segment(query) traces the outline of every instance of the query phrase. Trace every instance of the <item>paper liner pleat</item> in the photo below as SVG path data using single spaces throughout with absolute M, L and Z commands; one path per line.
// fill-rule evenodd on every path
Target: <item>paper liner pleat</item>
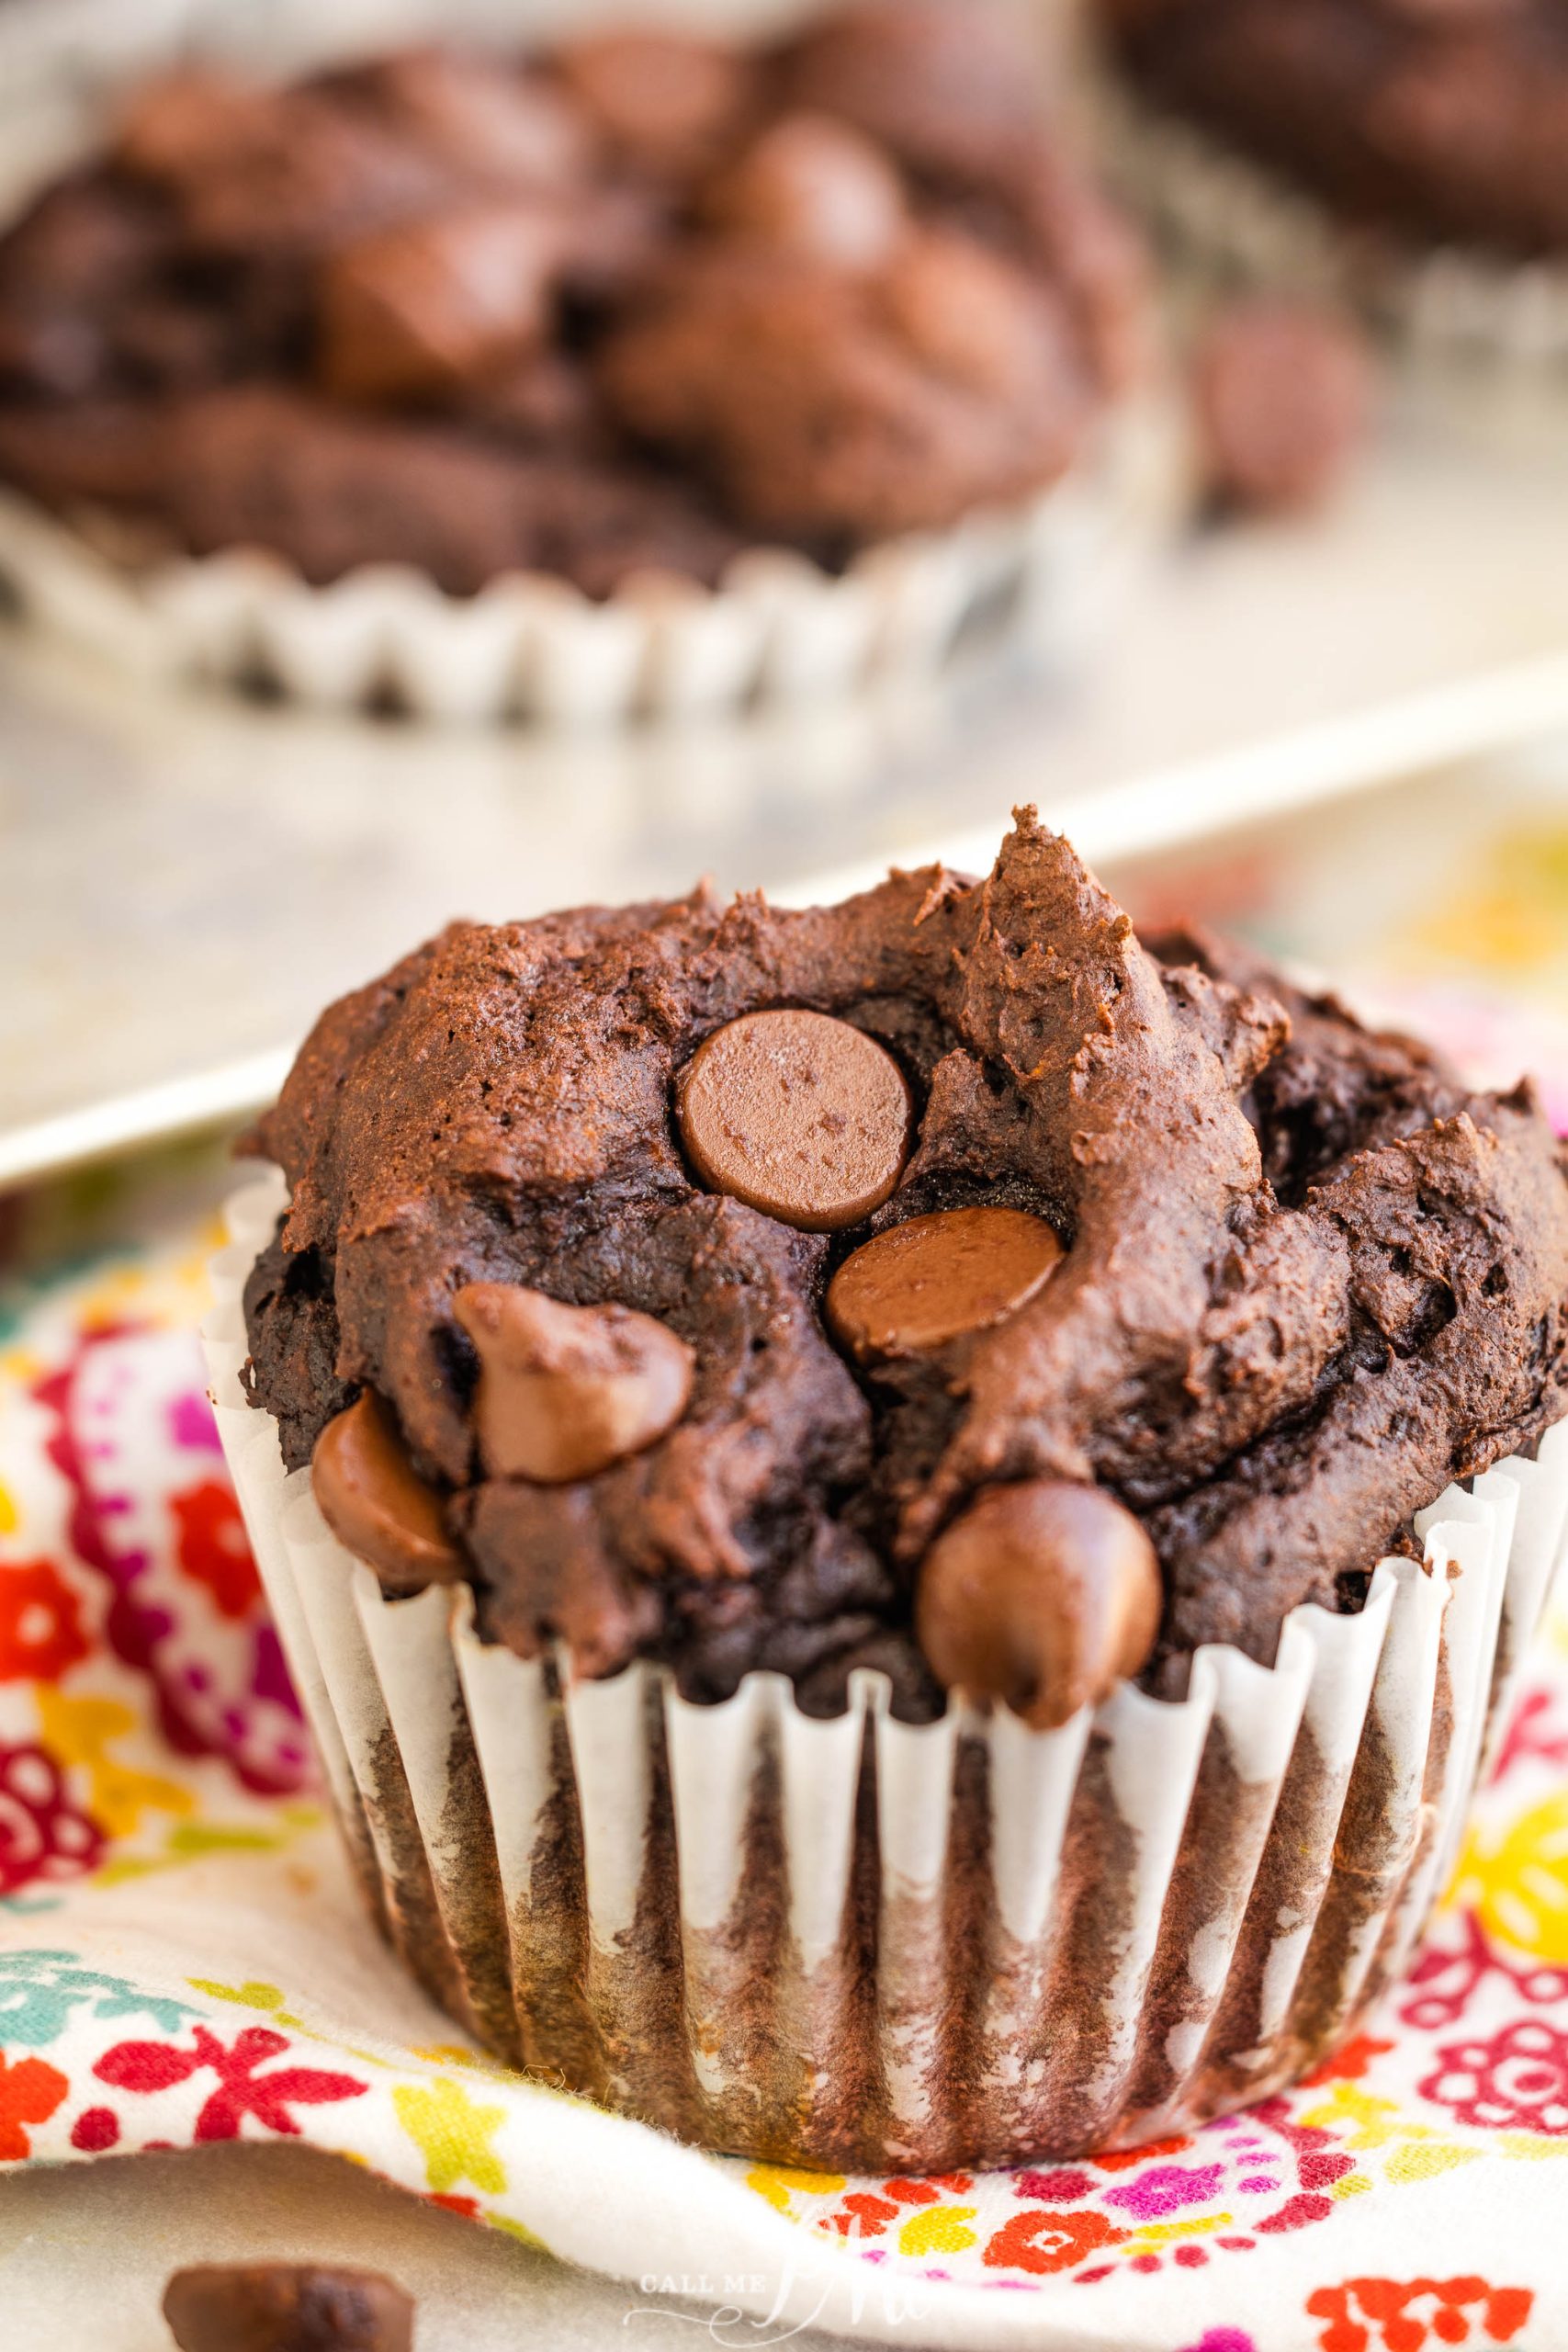
M 285 1476 L 272 1423 L 241 1402 L 239 1286 L 282 1201 L 271 1182 L 238 1202 L 206 1338 L 220 1428 L 258 1561 L 355 1860 L 391 1943 L 431 1994 L 499 2055 L 696 2142 L 780 2163 L 861 2170 L 990 2165 L 1139 2143 L 1262 2098 L 1326 2056 L 1404 1966 L 1454 1857 L 1482 1758 L 1502 1715 L 1568 1530 L 1568 1424 L 1420 1515 L 1425 1557 L 1382 1562 L 1358 1615 L 1294 1611 L 1270 1668 L 1219 1645 L 1199 1650 L 1179 1703 L 1130 1687 L 1053 1733 L 955 1699 L 937 1724 L 897 1722 L 886 1677 L 856 1673 L 841 1716 L 806 1716 L 784 1678 L 755 1673 L 722 1705 L 694 1705 L 648 1663 L 601 1682 L 575 1680 L 564 1655 L 524 1659 L 481 1637 L 466 1587 L 391 1600 L 325 1529 L 303 1475 Z
M 431 720 L 565 727 L 700 718 L 758 706 L 790 707 L 937 673 L 979 625 L 1053 652 L 1076 650 L 1085 612 L 1122 573 L 1128 545 L 1156 538 L 1182 494 L 1166 420 L 1135 405 L 1111 418 L 1072 471 L 1012 511 L 867 548 L 839 576 L 786 549 L 757 548 L 734 559 L 714 589 L 662 572 L 629 576 L 606 601 L 593 601 L 563 579 L 518 571 L 467 598 L 453 597 L 408 565 L 369 564 L 328 585 L 311 586 L 276 555 L 254 547 L 130 565 L 115 555 L 112 521 L 57 519 L 15 490 L 0 489 L 0 571 L 38 620 L 124 670 L 278 692 L 303 704 L 339 709 L 390 706 Z

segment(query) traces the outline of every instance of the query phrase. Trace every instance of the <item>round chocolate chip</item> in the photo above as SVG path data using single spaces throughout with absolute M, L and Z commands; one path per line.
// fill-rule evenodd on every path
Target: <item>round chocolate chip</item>
M 908 1152 L 911 1109 L 908 1091 L 897 1066 L 879 1044 L 847 1023 L 817 1012 L 790 1009 L 745 1015 L 709 1036 L 689 1063 L 679 1084 L 678 1112 L 686 1149 L 702 1182 L 799 1229 L 839 1230 L 866 1217 L 892 1193 Z
M 874 269 L 895 247 L 908 225 L 900 178 L 884 153 L 860 132 L 826 116 L 800 114 L 775 123 L 705 195 L 705 217 L 729 234 L 799 254 L 850 270 Z
M 581 1307 L 562 1304 L 535 1290 L 503 1283 L 479 1283 L 462 1289 L 453 1304 L 457 1317 L 479 1351 L 481 1369 L 473 1408 L 481 1461 L 488 1475 L 556 1486 L 590 1478 L 652 1443 L 680 1419 L 689 1400 L 694 1363 L 692 1349 L 658 1319 L 615 1305 Z
M 462 1556 L 446 1531 L 441 1497 L 413 1469 L 390 1411 L 374 1392 L 367 1390 L 327 1425 L 315 1445 L 311 1465 L 313 1493 L 323 1518 L 346 1548 L 376 1570 L 386 1586 L 409 1592 L 463 1575 Z
M 164 2315 L 181 2352 L 301 2352 L 307 2346 L 320 2352 L 411 2352 L 414 2303 L 403 2290 L 378 2273 L 308 2265 L 264 2264 L 197 2266 L 172 2276 L 164 2299 Z
M 1040 1290 L 1064 1253 L 1051 1225 L 1028 1212 L 1004 1207 L 976 1206 L 928 1214 L 890 1227 L 854 1251 L 835 1274 L 827 1295 L 827 1317 L 839 1340 L 860 1359 L 926 1352 L 1000 1321 L 1023 1306 Z
M 920 1648 L 943 1686 L 1005 1702 L 1034 1728 L 1057 1727 L 1144 1667 L 1156 1641 L 1163 1605 L 1162 1581 L 1154 1547 L 1139 1521 L 1110 1495 L 1092 1487 L 1039 1479 L 987 1489 L 935 1541 L 924 1562 L 917 1596 L 916 1622 Z

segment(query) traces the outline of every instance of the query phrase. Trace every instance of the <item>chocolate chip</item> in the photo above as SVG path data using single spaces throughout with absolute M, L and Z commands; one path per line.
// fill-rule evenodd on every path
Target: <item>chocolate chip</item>
M 800 114 L 775 124 L 706 192 L 705 216 L 724 232 L 852 269 L 873 269 L 891 253 L 908 225 L 899 176 L 880 151 L 860 133 L 824 116 Z
M 1157 1559 L 1145 1529 L 1117 1500 L 1098 1488 L 1037 1479 L 987 1489 L 933 1543 L 921 1571 L 916 1606 L 918 1640 L 935 1675 L 944 1686 L 1006 1702 L 1034 1728 L 1057 1727 L 1142 1668 L 1154 1646 L 1164 1602 Z
M 578 1308 L 522 1286 L 480 1283 L 457 1293 L 453 1310 L 479 1353 L 481 1368 L 474 1408 L 481 1461 L 489 1475 L 556 1486 L 588 1479 L 654 1442 L 680 1419 L 689 1399 L 694 1363 L 693 1351 L 661 1321 L 616 1305 Z
M 413 2303 L 407 2292 L 381 2275 L 358 2270 L 271 2263 L 194 2267 L 174 2274 L 164 2298 L 164 2315 L 182 2352 L 412 2352 Z
M 931 1213 L 891 1227 L 861 1247 L 840 1268 L 828 1290 L 825 1312 L 834 1332 L 858 1358 L 915 1354 L 936 1349 L 1016 1313 L 1040 1289 L 1064 1253 L 1055 1231 L 1043 1219 L 1015 1208 L 979 1206 Z
M 911 1111 L 908 1091 L 895 1061 L 874 1039 L 841 1020 L 792 1008 L 750 1014 L 714 1033 L 693 1057 L 679 1082 L 678 1114 L 687 1151 L 703 1183 L 796 1227 L 815 1231 L 840 1230 L 867 1216 L 891 1194 L 908 1156 Z
M 700 168 L 720 152 L 753 99 L 755 69 L 750 59 L 718 43 L 681 34 L 634 30 L 592 34 L 560 45 L 552 61 L 565 86 L 614 146 L 644 169 L 680 175 Z
M 311 1464 L 313 1491 L 323 1518 L 346 1548 L 376 1570 L 386 1586 L 410 1591 L 462 1576 L 463 1558 L 446 1531 L 441 1497 L 413 1469 L 390 1411 L 374 1392 L 367 1390 L 327 1425 L 316 1443 Z
M 472 208 L 435 220 L 394 228 L 350 244 L 328 261 L 321 278 L 319 371 L 326 389 L 348 400 L 394 400 L 450 392 L 538 343 L 547 327 L 553 278 L 560 263 L 563 241 L 559 222 L 535 206 L 511 204 Z

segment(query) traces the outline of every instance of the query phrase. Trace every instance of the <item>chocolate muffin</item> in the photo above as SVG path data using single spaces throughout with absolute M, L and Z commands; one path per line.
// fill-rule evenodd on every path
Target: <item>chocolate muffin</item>
M 1558 0 L 1454 0 L 1438 6 L 1416 0 L 1101 0 L 1114 49 L 1140 90 L 1320 198 L 1343 220 L 1395 232 L 1421 246 L 1450 242 L 1518 258 L 1568 252 L 1568 182 L 1562 166 L 1568 132 L 1568 17 Z
M 220 1428 L 374 1915 L 429 1992 L 501 2055 L 705 2145 L 835 2169 L 976 2165 L 1138 2143 L 1264 2096 L 1326 2055 L 1400 1969 L 1438 1883 L 1568 1519 L 1568 1169 L 1529 1090 L 1479 1095 L 1427 1051 L 1204 936 L 1143 940 L 1065 842 L 1024 811 L 983 882 L 931 867 L 833 907 L 786 912 L 756 897 L 579 910 L 496 929 L 459 923 L 323 1016 L 250 1146 L 288 1180 L 240 1203 L 209 1339 Z
M 591 1676 L 655 1657 L 699 1701 L 723 1700 L 755 1668 L 789 1675 L 808 1711 L 838 1711 L 855 1667 L 886 1668 L 902 1713 L 930 1719 L 955 1683 L 1050 1724 L 1130 1675 L 1178 1693 L 1198 1646 L 1228 1643 L 1268 1663 L 1294 1609 L 1357 1610 L 1372 1567 L 1449 1482 L 1532 1447 L 1568 1407 L 1568 1170 L 1530 1092 L 1478 1097 L 1420 1045 L 1382 1035 L 1211 940 L 1140 940 L 1066 845 L 1023 814 L 984 884 L 931 869 L 832 909 L 784 912 L 753 899 L 566 914 L 497 930 L 459 924 L 323 1018 L 254 1144 L 287 1172 L 293 1207 L 246 1288 L 252 1402 L 276 1419 L 290 1468 L 311 1462 L 325 1516 L 396 1591 L 447 1574 L 473 1586 L 483 1634 L 528 1656 L 558 1636 Z
M 1135 363 L 1145 304 L 1136 251 L 1076 159 L 1032 55 L 970 7 L 923 0 L 908 9 L 856 8 L 787 40 L 746 49 L 653 33 L 597 35 L 518 60 L 424 48 L 268 89 L 189 68 L 139 93 L 104 157 L 48 190 L 0 242 L 0 476 L 61 514 L 108 509 L 123 543 L 200 554 L 259 544 L 323 584 L 367 564 L 407 562 L 464 597 L 507 571 L 551 572 L 596 598 L 650 570 L 715 585 L 733 555 L 763 534 L 836 569 L 887 533 L 945 528 L 976 508 L 1027 499 L 1070 468 Z

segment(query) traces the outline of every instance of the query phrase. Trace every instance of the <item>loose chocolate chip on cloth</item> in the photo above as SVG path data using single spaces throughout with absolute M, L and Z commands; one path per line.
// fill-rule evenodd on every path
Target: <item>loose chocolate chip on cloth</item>
M 164 2296 L 164 2312 L 180 2352 L 412 2352 L 413 2307 L 411 2298 L 389 2278 L 366 2271 L 271 2263 L 196 2267 L 174 2274 Z
M 708 899 L 452 928 L 323 1016 L 253 1144 L 286 1170 L 293 1205 L 247 1288 L 253 1401 L 276 1414 L 291 1466 L 356 1391 L 384 1399 L 416 1471 L 443 1493 L 483 1634 L 528 1656 L 558 1636 L 594 1676 L 642 1656 L 668 1662 L 689 1697 L 723 1698 L 754 1668 L 788 1674 L 806 1707 L 834 1713 L 855 1666 L 883 1667 L 908 1719 L 939 1711 L 943 1680 L 974 1672 L 995 1690 L 1032 1576 L 1052 1585 L 1039 1618 L 1092 1633 L 1036 1660 L 1041 1704 L 1136 1668 L 1152 1689 L 1179 1692 L 1197 1645 L 1227 1642 L 1267 1662 L 1297 1604 L 1358 1609 L 1370 1568 L 1449 1483 L 1532 1445 L 1568 1404 L 1568 1188 L 1560 1148 L 1530 1092 L 1476 1093 L 1420 1045 L 1363 1029 L 1344 1008 L 1203 937 L 1145 942 L 1066 844 L 1023 811 L 988 877 L 904 873 L 844 905 L 797 911 Z M 533 1295 L 599 1319 L 571 1329 L 660 1329 L 660 1351 L 630 1359 L 635 1409 L 597 1472 L 558 1483 L 559 1456 L 500 1454 L 509 1380 L 572 1361 L 532 1333 L 507 1372 L 501 1333 Z M 880 1278 L 983 1228 L 1007 1244 L 925 1290 Z M 1138 1530 L 1159 1563 L 1159 1610 L 1147 1599 Z

